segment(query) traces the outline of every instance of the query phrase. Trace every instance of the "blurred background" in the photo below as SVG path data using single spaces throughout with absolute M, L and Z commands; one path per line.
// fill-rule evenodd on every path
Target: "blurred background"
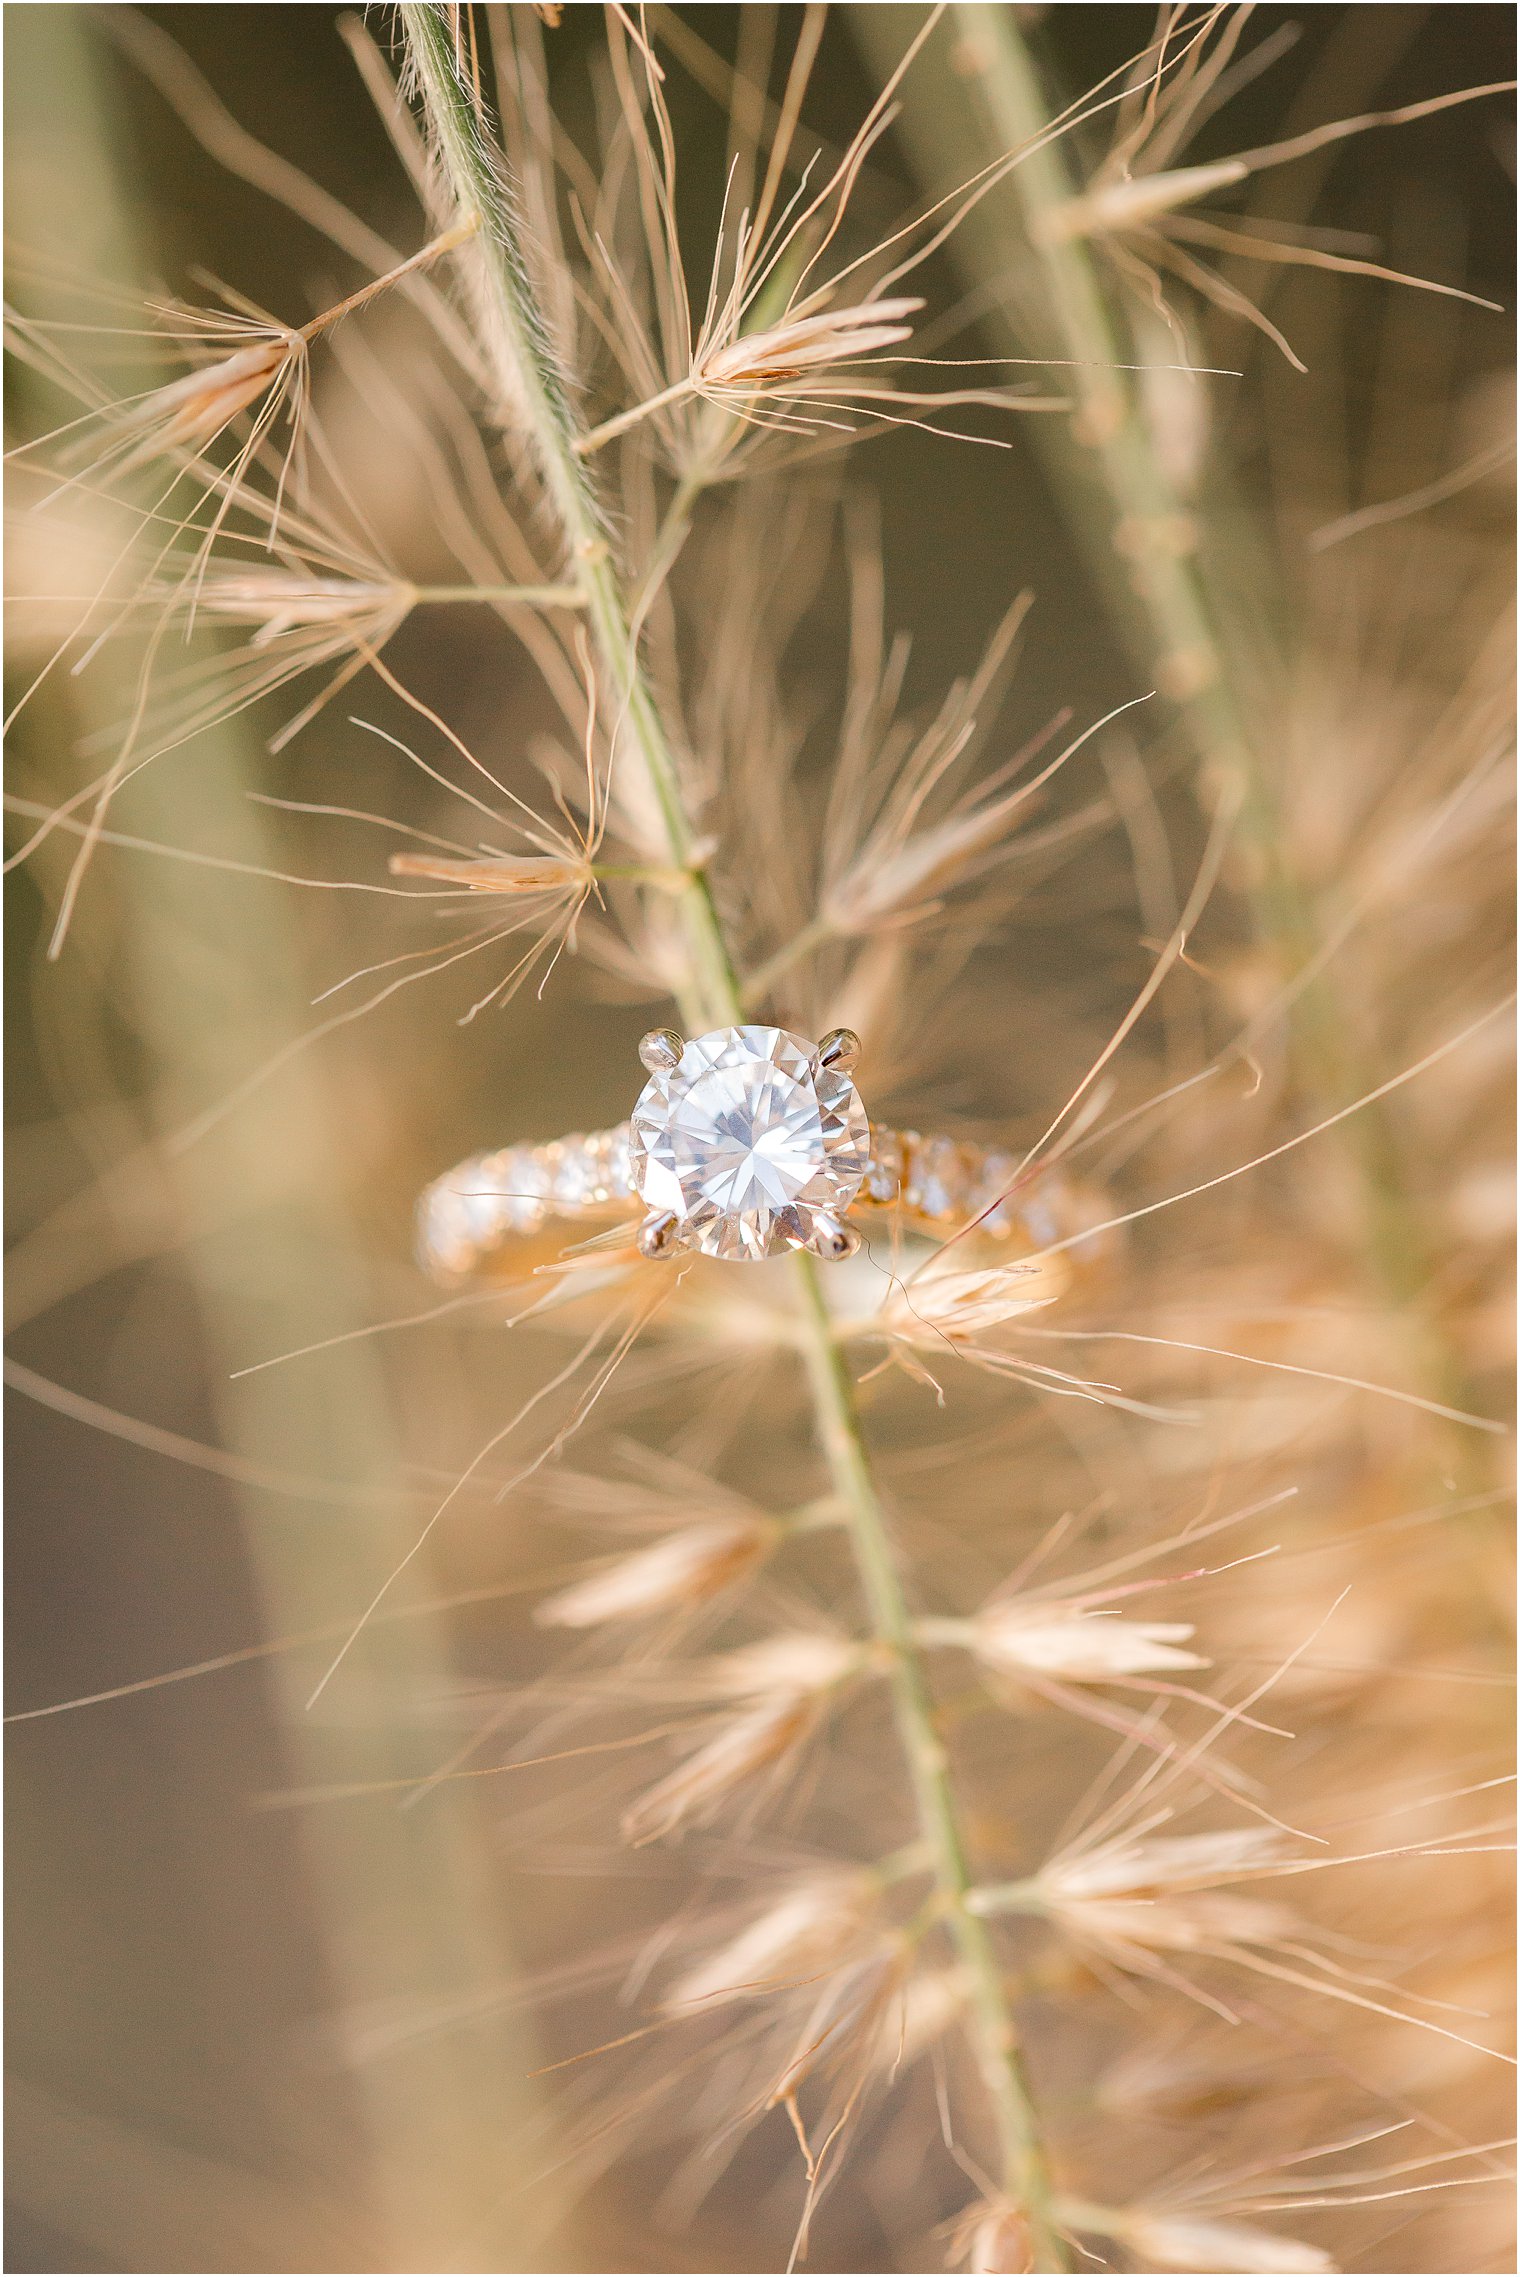
M 536 1870 L 530 1836 L 553 1790 L 450 1784 L 409 1809 L 375 1787 L 425 1776 L 544 1655 L 521 1593 L 547 1567 L 536 1509 L 466 1502 L 309 1714 L 315 1677 L 486 1427 L 555 1370 L 559 1348 L 453 1322 L 335 1344 L 316 1357 L 234 1379 L 255 1362 L 429 1307 L 408 1250 L 417 1189 L 473 1148 L 616 1121 L 649 1009 L 608 977 L 570 965 L 463 1028 L 474 972 L 398 993 L 307 1048 L 314 999 L 350 971 L 427 945 L 415 910 L 279 885 L 251 869 L 381 882 L 386 844 L 351 822 L 289 816 L 270 797 L 437 822 L 417 775 L 349 715 L 406 732 L 406 714 L 365 674 L 278 755 L 267 747 L 305 687 L 202 733 L 134 781 L 115 826 L 243 869 L 102 848 L 59 960 L 45 957 L 71 845 L 13 873 L 7 907 L 11 1241 L 7 1701 L 13 1715 L 122 1687 L 122 1694 L 9 1731 L 9 2267 L 16 2270 L 735 2269 L 778 2267 L 776 2240 L 748 2209 L 784 2156 L 778 2143 L 679 2235 L 653 2226 L 648 2161 L 562 2185 L 537 2066 L 598 2036 L 593 2003 L 549 2047 L 513 1985 L 592 1946 L 621 1907 L 668 1906 L 673 1885 L 641 1865 L 625 1889 L 583 1866 L 590 1822 L 566 1830 L 552 1877 Z M 1273 271 L 1270 312 L 1311 368 L 1300 375 L 1243 324 L 1210 323 L 1197 345 L 1246 376 L 1212 397 L 1210 525 L 1234 578 L 1255 690 L 1292 685 L 1274 748 L 1287 829 L 1327 881 L 1409 755 L 1452 740 L 1507 581 L 1510 319 L 1358 277 Z M 45 309 L 59 270 L 100 283 L 100 323 L 133 325 L 132 294 L 204 296 L 208 276 L 295 322 L 353 283 L 334 249 L 199 148 L 111 31 L 116 9 L 10 9 L 6 89 L 12 299 Z M 1149 684 L 1098 586 L 1049 463 L 1016 421 L 1006 453 L 896 432 L 809 479 L 878 500 L 890 627 L 912 632 L 906 704 L 932 706 L 1024 587 L 1037 598 L 1006 721 L 1010 749 L 1068 705 L 1080 727 Z M 1132 833 L 1106 828 L 1029 895 L 956 983 L 953 1045 L 920 1036 L 903 1059 L 901 1110 L 1036 1128 L 1133 990 L 1147 923 Z M 1308 214 L 1390 264 L 1511 302 L 1511 154 L 1491 102 L 1366 137 L 1250 187 L 1258 214 Z M 150 8 L 237 121 L 404 247 L 418 242 L 415 201 L 326 5 Z M 1252 42 L 1299 34 L 1205 131 L 1200 156 L 1512 73 L 1508 7 L 1257 8 Z M 1479 1260 L 1503 1224 L 1507 1189 L 1497 1061 L 1459 1097 L 1458 1129 L 1416 1114 L 1400 1136 L 1416 1191 L 1448 1203 L 1443 1171 L 1461 1157 L 1463 1210 L 1432 1218 L 1467 1395 L 1503 1399 L 1505 1291 Z M 1391 1011 L 1369 946 L 1351 993 L 1379 1077 L 1404 1064 L 1504 968 L 1503 872 L 1469 865 L 1446 875 L 1447 903 L 1386 912 Z M 454 610 L 405 624 L 387 660 L 493 766 L 514 767 L 550 719 L 526 651 Z M 11 536 L 11 671 L 23 691 L 68 629 L 70 606 L 116 541 L 106 509 L 38 516 L 24 476 Z M 401 450 L 353 362 L 317 374 L 318 410 L 410 576 L 441 575 L 424 466 Z M 131 701 L 135 664 L 108 651 L 85 673 L 48 676 L 13 730 L 12 792 L 36 803 L 67 796 Z M 1021 9 L 1054 85 L 1075 92 L 1117 67 L 1152 31 L 1144 7 Z M 843 143 L 872 98 L 869 60 L 844 8 L 831 15 L 804 116 L 818 135 Z M 800 704 L 829 717 L 849 604 L 833 557 L 784 659 Z M 1356 2267 L 1509 2267 L 1481 2219 L 1447 2205 Z M 1158 715 L 1138 732 L 1159 791 L 1148 813 L 1187 878 L 1201 837 L 1180 731 Z M 1449 1592 L 1445 1646 L 1456 1659 L 1492 1626 L 1491 1547 L 1463 1534 L 1450 1586 L 1393 1559 L 1388 1587 Z M 694 241 L 722 196 L 722 113 L 672 76 Z M 817 2268 L 907 2268 L 860 2188 L 840 2191 L 814 2245 Z M 1332 1170 L 1314 1198 L 1283 1191 L 1183 1243 L 1185 1267 L 1302 1213 L 1316 1240 L 1341 1210 Z M 1305 534 L 1479 461 L 1481 472 L 1425 514 L 1314 555 Z M 569 131 L 586 125 L 599 10 L 572 7 L 548 40 Z M 1337 1527 L 1405 1425 L 1378 1414 L 1334 1461 Z M 891 139 L 873 155 L 868 206 L 889 215 L 917 194 L 909 150 Z M 9 398 L 20 434 L 57 422 L 59 393 L 24 367 Z M 382 310 L 367 350 L 402 385 L 416 343 Z M 1251 984 L 1228 897 L 1201 954 Z M 734 53 L 740 10 L 678 9 L 720 58 Z M 986 1554 L 1000 1514 L 989 1493 L 966 1521 Z M 993 1066 L 965 1041 L 990 1020 L 1008 1040 Z M 948 260 L 929 273 L 935 306 L 960 292 Z

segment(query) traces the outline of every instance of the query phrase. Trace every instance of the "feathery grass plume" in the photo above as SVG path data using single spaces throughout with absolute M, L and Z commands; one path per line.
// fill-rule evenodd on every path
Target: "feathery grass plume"
M 1020 2208 L 986 2201 L 968 2209 L 951 2231 L 951 2266 L 964 2268 L 974 2273 L 1012 2272 L 1018 2277 L 1033 2269 L 1027 2228 Z
M 1402 126 L 1509 90 L 1506 80 L 1315 126 L 1217 163 L 1173 169 L 1171 161 L 1195 130 L 1292 43 L 1282 31 L 1241 54 L 1250 9 L 1165 10 L 1149 43 L 1124 66 L 1112 151 L 1085 185 L 1078 144 L 1044 139 L 1060 107 L 1028 29 L 1005 9 L 968 5 L 940 39 L 938 74 L 904 97 L 904 132 L 928 181 L 963 163 L 967 132 L 975 149 L 1025 138 L 1031 155 L 1007 185 L 1021 243 L 980 246 L 975 257 L 1002 270 L 993 333 L 1017 346 L 1054 332 L 1073 359 L 1076 406 L 1068 435 L 1053 429 L 1046 443 L 1079 539 L 1136 657 L 1177 712 L 1194 750 L 1200 805 L 1239 840 L 1234 867 L 1265 967 L 1297 1000 L 1292 1072 L 1322 1099 L 1332 1097 L 1349 1066 L 1355 1092 L 1371 1092 L 1375 1077 L 1347 1047 L 1358 1026 L 1354 1006 L 1341 1002 L 1335 933 L 1299 865 L 1292 814 L 1280 805 L 1274 750 L 1257 725 L 1275 711 L 1262 614 L 1289 616 L 1291 593 L 1268 602 L 1273 572 L 1223 498 L 1211 518 L 1191 510 L 1211 471 L 1195 446 L 1181 492 L 1173 480 L 1157 390 L 1128 380 L 1131 299 L 1143 309 L 1138 337 L 1161 316 L 1181 331 L 1164 298 L 1164 281 L 1184 280 L 1212 316 L 1254 321 L 1295 361 L 1281 333 L 1238 283 L 1188 252 L 1187 241 L 1228 255 L 1418 284 L 1426 281 L 1341 255 L 1250 215 L 1236 232 L 1191 210 L 1208 193 L 1343 143 L 1372 125 Z M 1400 1175 L 1399 1150 L 1375 1102 L 1348 1147 L 1367 1266 L 1392 1302 L 1409 1303 L 1438 1267 L 1436 1245 Z M 885 10 L 864 8 L 853 19 L 879 75 L 893 71 L 902 40 Z M 1437 1399 L 1455 1378 L 1447 1355 L 1428 1354 L 1426 1376 Z M 1100 247 L 1117 265 L 1115 291 L 1089 258 Z M 1229 526 L 1230 559 L 1210 553 L 1211 528 Z
M 716 1657 L 701 1673 L 712 1694 L 744 1702 L 739 1711 L 716 1718 L 711 1735 L 673 1772 L 650 1788 L 623 1816 L 624 1837 L 636 1846 L 710 1821 L 732 1797 L 747 1790 L 762 1774 L 775 1781 L 816 1729 L 833 1694 L 861 1669 L 865 1657 L 859 1646 L 843 1638 L 801 1633 L 780 1634 Z
M 727 1942 L 684 1971 L 665 1994 L 666 2006 L 674 2012 L 765 1994 L 781 1984 L 815 1979 L 830 1969 L 861 1935 L 875 1913 L 879 1892 L 871 1875 L 838 1868 L 797 1882 Z
M 51 989 L 61 1093 L 20 1143 L 44 1205 L 19 1254 L 23 1309 L 76 1306 L 113 1363 L 95 1398 L 28 1363 L 14 1385 L 56 1421 L 284 1498 L 363 1499 L 327 1388 L 371 1367 L 405 1454 L 380 1524 L 323 1567 L 290 1631 L 41 1704 L 20 1745 L 166 1682 L 165 1708 L 255 1656 L 306 1703 L 286 1789 L 261 1767 L 256 1833 L 302 1820 L 354 1870 L 291 1909 L 343 1996 L 325 2043 L 375 2138 L 336 2196 L 449 2197 L 417 2156 L 416 2110 L 468 2115 L 480 2045 L 545 2096 L 512 2130 L 508 2212 L 392 2226 L 353 2266 L 535 2258 L 582 2266 L 1323 2269 L 1496 2267 L 1505 1909 L 1495 1411 L 1502 1405 L 1507 661 L 1485 256 L 1347 235 L 1385 116 L 1457 150 L 1450 99 L 1378 84 L 1376 11 L 1346 11 L 1282 99 L 1244 9 L 1167 10 L 1137 56 L 1090 11 L 913 10 L 473 9 L 418 1 L 301 59 L 291 144 L 331 99 L 335 176 L 373 190 L 360 215 L 243 127 L 231 35 L 189 24 L 207 78 L 157 25 L 123 14 L 117 44 L 271 241 L 234 274 L 222 353 L 158 385 L 151 432 L 101 424 L 112 360 L 30 283 L 22 323 L 26 584 L 84 598 L 22 639 L 36 710 L 11 806 L 46 916 L 70 904 L 76 846 L 105 855 Z M 646 1257 L 622 1208 L 641 1028 L 856 1030 L 872 1150 L 848 1259 Z M 307 1192 L 299 1098 L 330 1081 L 370 1294 L 239 1349 L 236 1393 L 291 1433 L 278 1468 L 153 1422 L 196 1357 L 120 1305 L 193 1225 L 197 1293 L 223 1317 L 234 1252 L 258 1316 L 263 1228 Z M 1265 356 L 1230 382 L 1201 366 L 1248 251 L 1272 247 L 1260 314 L 1325 382 Z M 122 1089 L 126 964 L 198 1010 L 183 1064 L 155 1018 L 152 1115 Z M 252 295 L 299 308 L 318 233 L 317 318 L 281 371 L 226 370 Z M 498 1964 L 436 1825 L 478 1826 L 525 1961 Z M 305 1034 L 217 1018 L 229 974 L 245 1007 L 275 943 L 321 1006 Z M 1063 565 L 1094 534 L 1144 620 L 1132 669 Z M 1344 154 L 1323 213 L 1218 217 L 1319 152 Z M 1356 294 L 1393 272 L 1456 289 L 1394 296 L 1344 341 L 1302 253 Z M 376 1826 L 447 1932 L 418 1950 L 389 1882 L 361 1871 Z M 386 1645 L 445 1618 L 459 1676 L 393 1683 Z M 214 800 L 215 756 L 244 719 L 264 738 L 254 808 Z M 1074 418 L 1019 422 L 1021 356 L 1055 356 Z M 897 133 L 959 145 L 916 206 L 895 173 Z M 92 475 L 44 437 L 63 386 L 91 413 Z M 1021 455 L 1088 452 L 1086 481 L 1045 502 Z M 1073 61 L 1069 105 L 1022 75 L 1027 35 Z M 245 895 L 286 881 L 289 931 L 245 928 Z M 341 2257 L 314 2220 L 264 2258 L 312 2266 Z M 110 2238 L 117 2260 L 197 2266 L 216 2252 Z M 403 1256 L 416 1192 L 438 1291 L 424 1295 Z M 169 875 L 206 904 L 183 938 L 156 905 Z M 861 98 L 851 41 L 891 57 Z M 56 1201 L 76 1139 L 99 1165 Z M 1212 158 L 1223 103 L 1253 114 Z
M 1191 165 L 1177 165 L 1193 137 L 1242 88 L 1261 76 L 1294 45 L 1296 29 L 1284 26 L 1253 48 L 1245 45 L 1249 12 L 1240 8 L 1213 8 L 1189 24 L 1177 13 L 1163 20 L 1152 48 L 1136 64 L 1125 102 L 1116 113 L 1111 148 L 1078 193 L 1045 215 L 1039 233 L 1045 243 L 1089 236 L 1112 258 L 1122 283 L 1151 307 L 1160 307 L 1179 341 L 1186 329 L 1165 305 L 1166 282 L 1185 284 L 1218 310 L 1256 325 L 1301 371 L 1304 367 L 1275 325 L 1234 282 L 1204 265 L 1200 251 L 1230 254 L 1249 263 L 1296 265 L 1396 282 L 1492 308 L 1499 305 L 1460 288 L 1405 274 L 1352 252 L 1333 232 L 1292 230 L 1267 220 L 1197 211 L 1207 198 L 1372 129 L 1402 126 L 1449 108 L 1512 91 L 1513 81 L 1467 88 L 1406 105 L 1330 122 L 1252 150 Z
M 1147 2266 L 1168 2271 L 1259 2273 L 1259 2277 L 1327 2277 L 1337 2265 L 1325 2252 L 1301 2240 L 1243 2222 L 1159 2213 L 1137 2208 L 1118 2214 L 1096 2214 L 1084 2222 L 1074 2208 L 1073 2224 L 1128 2246 Z
M 924 298 L 890 289 L 915 273 L 1015 157 L 988 168 L 879 244 L 861 243 L 852 205 L 872 153 L 891 121 L 894 86 L 883 88 L 838 155 L 798 149 L 798 128 L 822 34 L 825 10 L 811 6 L 803 15 L 777 116 L 764 146 L 736 113 L 720 219 L 705 282 L 691 280 L 679 234 L 678 143 L 665 93 L 666 72 L 647 36 L 619 9 L 608 27 L 619 132 L 605 154 L 596 202 L 575 218 L 589 253 L 593 322 L 633 403 L 602 419 L 573 446 L 584 457 L 648 423 L 667 462 L 690 491 L 735 474 L 773 436 L 824 445 L 869 431 L 869 423 L 911 424 L 954 433 L 938 423 L 958 407 L 1048 410 L 1050 401 L 1016 387 L 905 385 L 893 367 L 932 366 L 936 359 L 888 354 L 909 344 Z
M 1232 2173 L 1199 2185 L 1183 2177 L 1150 2201 L 1119 2208 L 1075 2202 L 1064 2202 L 1061 2213 L 1073 2232 L 1112 2240 L 1154 2268 L 1170 2271 L 1311 2272 L 1335 2270 L 1343 2264 L 1307 2241 L 1263 2226 L 1256 2216 L 1332 2206 L 1387 2203 L 1423 2186 L 1415 2177 L 1438 2176 L 1436 2188 L 1461 2190 L 1474 2179 L 1473 2169 L 1508 2146 L 1475 2145 L 1401 2156 L 1405 2126 L 1397 2121 L 1311 2144 L 1287 2160 L 1246 2160 Z M 1323 2163 L 1361 2152 L 1348 2167 Z M 1379 2156 L 1373 2147 L 1384 2142 L 1392 2155 Z
M 473 224 L 446 231 L 418 252 L 300 326 L 288 326 L 236 301 L 223 312 L 194 307 L 151 309 L 159 328 L 136 334 L 137 359 L 161 362 L 173 356 L 193 366 L 181 376 L 117 401 L 101 400 L 98 380 L 75 366 L 44 322 L 14 315 L 6 343 L 20 359 L 87 405 L 83 415 L 21 447 L 21 457 L 61 449 L 60 480 L 100 487 L 155 464 L 172 471 L 172 480 L 147 513 L 158 519 L 183 485 L 194 495 L 179 511 L 182 525 L 213 495 L 221 497 L 223 515 L 250 469 L 269 455 L 277 471 L 272 535 L 287 478 L 300 452 L 310 397 L 309 357 L 312 344 L 384 293 L 464 243 Z M 206 455 L 250 411 L 255 417 L 236 433 L 234 455 L 225 467 Z M 266 450 L 283 417 L 291 432 L 283 448 Z
M 684 1530 L 618 1561 L 539 1604 L 535 1616 L 541 1625 L 580 1628 L 649 1615 L 704 1602 L 742 1580 L 763 1557 L 774 1539 L 774 1531 L 754 1522 L 716 1520 Z
M 72 649 L 77 673 L 125 626 L 148 629 L 130 716 L 85 743 L 116 747 L 108 770 L 56 807 L 57 822 L 90 808 L 54 929 L 53 954 L 62 946 L 81 884 L 118 791 L 150 762 L 297 677 L 336 663 L 328 686 L 284 728 L 291 737 L 386 644 L 413 608 L 425 602 L 481 601 L 520 620 L 529 609 L 581 601 L 578 593 L 542 580 L 519 583 L 479 565 L 492 557 L 487 536 L 471 542 L 468 583 L 422 587 L 397 577 L 338 478 L 335 504 L 313 496 L 307 452 L 330 456 L 311 416 L 310 349 L 318 341 L 467 242 L 475 224 L 466 219 L 298 328 L 277 326 L 257 313 L 156 310 L 163 330 L 144 334 L 155 362 L 174 351 L 192 361 L 224 337 L 266 336 L 121 404 L 108 400 L 96 370 L 80 368 L 58 344 L 47 321 L 17 315 L 10 321 L 12 350 L 41 377 L 89 407 L 83 415 L 13 453 L 31 469 L 46 466 L 62 491 L 123 498 L 140 527 L 139 545 L 151 566 L 125 597 L 116 591 L 128 541 L 21 696 L 19 709 Z M 244 658 L 216 657 L 178 672 L 159 670 L 170 637 L 188 638 L 201 619 L 256 625 Z M 220 540 L 227 554 L 277 556 L 283 568 L 212 558 Z M 444 528 L 468 518 L 458 501 L 441 500 L 438 512 Z M 57 492 L 44 490 L 28 512 L 42 512 Z M 218 459 L 214 447 L 230 434 L 233 448 Z M 145 469 L 164 482 L 134 485 Z M 275 439 L 283 415 L 289 439 Z
M 1079 1603 L 1038 1607 L 1004 1603 L 984 1609 L 969 1630 L 973 1652 L 989 1666 L 1014 1674 L 1024 1671 L 1064 1676 L 1078 1682 L 1160 1671 L 1208 1667 L 1205 1657 L 1180 1648 L 1194 1635 L 1194 1624 L 1143 1622 L 1103 1617 Z

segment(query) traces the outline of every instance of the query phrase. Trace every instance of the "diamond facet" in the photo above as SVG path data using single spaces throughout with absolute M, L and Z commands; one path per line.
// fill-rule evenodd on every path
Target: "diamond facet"
M 870 1129 L 855 1086 L 843 1069 L 820 1069 L 816 1052 L 804 1039 L 776 1027 L 744 1026 L 720 1029 L 687 1042 L 676 1067 L 654 1073 L 635 1106 L 629 1130 L 629 1162 L 633 1186 L 649 1210 L 673 1212 L 685 1243 L 713 1257 L 754 1260 L 815 1241 L 821 1212 L 840 1217 L 853 1201 L 870 1159 Z

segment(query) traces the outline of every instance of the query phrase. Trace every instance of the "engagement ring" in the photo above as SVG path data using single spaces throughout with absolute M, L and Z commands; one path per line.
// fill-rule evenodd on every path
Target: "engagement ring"
M 859 1217 L 893 1212 L 898 1226 L 941 1242 L 972 1231 L 999 1246 L 1015 1238 L 1034 1248 L 1058 1239 L 1058 1182 L 1047 1178 L 1015 1195 L 1021 1167 L 1014 1156 L 964 1142 L 871 1123 L 850 1072 L 862 1048 L 852 1031 L 837 1028 L 815 1045 L 778 1026 L 736 1026 L 685 1041 L 671 1029 L 654 1029 L 640 1042 L 640 1059 L 650 1076 L 627 1121 L 611 1130 L 472 1157 L 427 1188 L 418 1207 L 420 1261 L 437 1279 L 457 1282 L 489 1263 L 509 1273 L 552 1225 L 638 1219 L 636 1246 L 651 1260 L 694 1251 L 720 1260 L 757 1261 L 794 1248 L 837 1262 L 860 1247 Z

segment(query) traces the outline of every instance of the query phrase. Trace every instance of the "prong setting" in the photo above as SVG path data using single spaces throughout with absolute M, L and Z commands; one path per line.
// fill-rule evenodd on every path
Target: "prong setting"
M 823 1071 L 847 1070 L 853 1066 L 861 1054 L 862 1046 L 859 1036 L 852 1030 L 841 1027 L 828 1032 L 819 1043 L 816 1055 L 816 1065 Z
M 652 1074 L 672 1072 L 679 1064 L 685 1047 L 683 1037 L 671 1028 L 657 1028 L 645 1033 L 638 1047 L 638 1056 L 645 1069 Z
M 642 1222 L 636 1236 L 636 1244 L 642 1256 L 652 1261 L 664 1260 L 676 1254 L 686 1246 L 680 1222 L 675 1212 L 666 1209 L 651 1211 Z
M 755 1260 L 814 1243 L 814 1222 L 819 1212 L 843 1221 L 870 1164 L 870 1125 L 850 1075 L 842 1067 L 819 1067 L 816 1045 L 784 1029 L 744 1024 L 687 1039 L 675 1065 L 653 1068 L 629 1119 L 629 1182 L 649 1213 L 672 1213 L 684 1247 L 712 1257 Z M 847 1255 L 844 1243 L 831 1237 L 819 1254 Z M 646 1040 L 646 1051 L 663 1042 L 663 1031 Z
M 824 1262 L 839 1263 L 855 1255 L 861 1246 L 861 1235 L 857 1229 L 825 1212 L 816 1212 L 811 1238 L 803 1245 Z

